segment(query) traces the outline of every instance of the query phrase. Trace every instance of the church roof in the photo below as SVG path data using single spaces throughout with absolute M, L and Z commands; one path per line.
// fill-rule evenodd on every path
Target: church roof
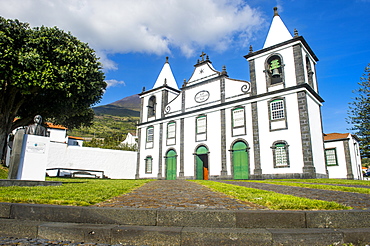
M 166 61 L 157 79 L 153 88 L 153 89 L 166 85 L 177 90 L 179 90 L 175 79 L 168 61 L 168 57 L 166 57 Z
M 275 7 L 274 10 L 274 15 L 268 34 L 264 44 L 263 48 L 266 48 L 277 44 L 291 39 L 293 38 L 289 31 L 283 22 L 279 15 L 277 11 L 277 7 Z
M 324 141 L 337 140 L 341 139 L 345 139 L 349 137 L 349 133 L 327 133 L 329 134 L 324 134 Z

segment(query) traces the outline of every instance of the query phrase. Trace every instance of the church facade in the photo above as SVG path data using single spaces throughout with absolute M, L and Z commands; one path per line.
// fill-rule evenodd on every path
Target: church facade
M 214 68 L 208 56 L 203 53 L 194 67 L 193 73 L 188 81 L 184 81 L 182 87 L 178 88 L 167 59 L 152 89 L 141 92 L 141 116 L 138 128 L 138 150 L 136 172 L 136 178 L 181 179 L 254 179 L 277 178 L 323 178 L 328 177 L 325 161 L 322 122 L 320 109 L 323 100 L 318 93 L 318 87 L 315 71 L 315 66 L 318 59 L 302 36 L 298 36 L 296 31 L 292 37 L 276 10 L 264 46 L 261 50 L 254 51 L 250 47 L 250 52 L 243 57 L 249 62 L 250 82 L 229 78 L 225 66 L 219 71 Z

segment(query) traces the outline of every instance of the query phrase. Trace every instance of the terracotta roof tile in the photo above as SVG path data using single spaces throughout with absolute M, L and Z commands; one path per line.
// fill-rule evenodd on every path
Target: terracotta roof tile
M 324 134 L 324 141 L 332 140 L 341 139 L 345 139 L 349 137 L 349 133 L 331 133 L 327 134 Z
M 54 124 L 49 122 L 45 122 L 45 125 L 49 128 L 56 129 L 60 129 L 64 130 L 69 129 L 61 125 L 54 125 Z

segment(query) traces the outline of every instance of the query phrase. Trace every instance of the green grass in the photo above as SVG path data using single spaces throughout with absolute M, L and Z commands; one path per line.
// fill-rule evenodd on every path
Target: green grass
M 8 175 L 8 169 L 0 165 L 0 179 L 7 179 Z
M 196 180 L 195 182 L 210 188 L 215 191 L 220 192 L 237 199 L 250 202 L 264 206 L 270 209 L 277 210 L 340 210 L 353 209 L 351 208 L 334 202 L 330 202 L 297 197 L 289 195 L 285 195 L 274 192 L 244 187 L 228 184 L 211 181 Z
M 82 206 L 87 206 L 95 204 L 116 196 L 118 196 L 129 192 L 141 186 L 150 181 L 151 180 L 121 180 L 99 179 L 74 179 L 52 178 L 48 178 L 48 180 L 55 181 L 60 181 L 67 182 L 60 186 L 48 186 L 26 187 L 20 187 L 16 186 L 8 187 L 0 187 L 0 202 L 21 203 L 50 204 Z
M 370 188 L 364 188 L 350 187 L 330 185 L 324 185 L 327 184 L 336 184 L 365 185 L 369 185 L 368 183 L 369 181 L 346 180 L 332 180 L 328 179 L 322 180 L 308 179 L 304 180 L 300 180 L 264 180 L 263 181 L 239 180 L 237 181 L 248 182 L 253 182 L 271 184 L 288 186 L 297 187 L 309 188 L 326 190 L 330 190 L 346 192 L 352 192 L 366 194 L 370 194 Z M 309 183 L 301 183 L 303 182 L 311 182 Z

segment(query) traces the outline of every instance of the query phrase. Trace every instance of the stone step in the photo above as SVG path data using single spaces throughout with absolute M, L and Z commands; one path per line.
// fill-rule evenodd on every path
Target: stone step
M 52 222 L 75 223 L 106 224 L 136 225 L 141 226 L 163 226 L 186 227 L 230 228 L 331 228 L 335 229 L 342 228 L 365 228 L 370 227 L 370 210 L 348 210 L 326 211 L 292 211 L 270 210 L 200 210 L 160 209 L 142 209 L 83 207 L 34 204 L 22 204 L 0 203 L 0 218 Z
M 369 238 L 370 228 L 351 228 L 343 229 L 321 228 L 249 228 L 251 229 L 241 228 L 176 227 L 156 226 L 139 226 L 127 225 L 72 223 L 50 222 L 8 219 L 0 219 L 0 235 L 5 236 L 23 238 L 37 238 L 62 241 L 73 241 L 89 243 L 115 244 L 132 245 L 256 245 L 310 245 L 340 245 L 352 243 L 356 245 L 364 245 L 370 242 Z

